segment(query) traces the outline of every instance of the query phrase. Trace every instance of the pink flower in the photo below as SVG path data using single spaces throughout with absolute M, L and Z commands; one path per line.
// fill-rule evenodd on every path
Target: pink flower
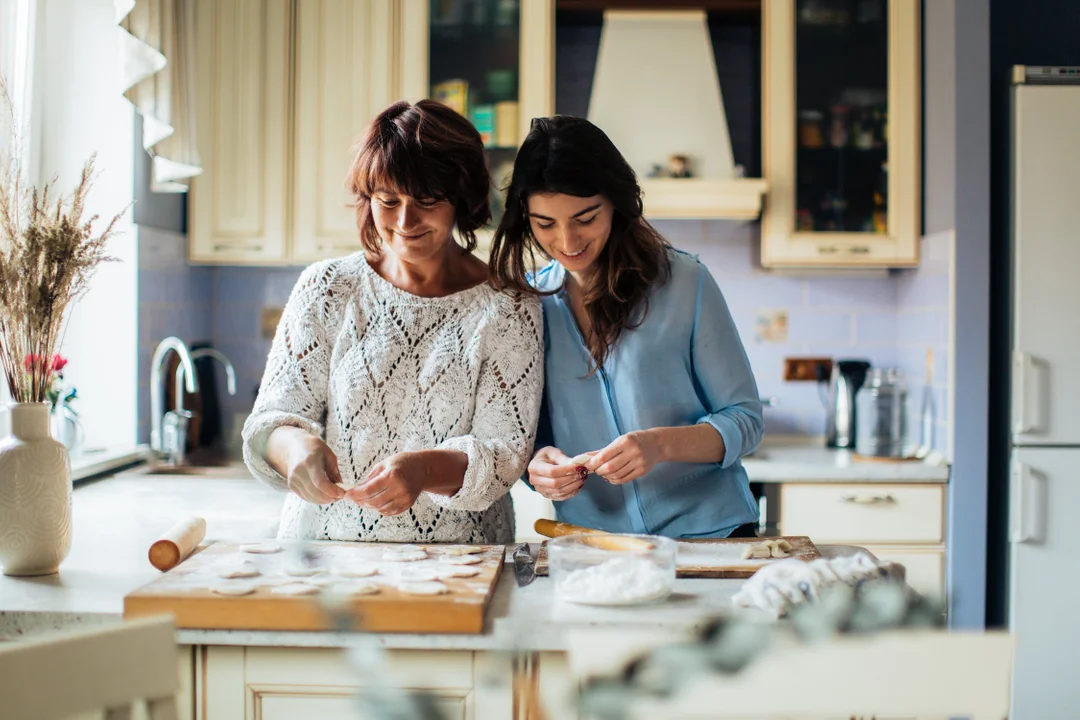
M 41 367 L 42 363 L 42 357 L 32 353 L 26 356 L 24 360 L 24 366 L 27 372 L 32 372 L 37 367 Z
M 64 358 L 57 353 L 53 356 L 50 369 L 53 372 L 60 372 L 68 364 L 68 360 Z

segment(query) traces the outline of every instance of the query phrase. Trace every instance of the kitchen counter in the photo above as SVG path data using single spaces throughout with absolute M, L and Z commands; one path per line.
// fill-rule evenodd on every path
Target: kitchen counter
M 778 483 L 824 483 L 835 482 L 860 483 L 947 483 L 949 476 L 949 467 L 945 464 L 920 461 L 884 462 L 859 460 L 852 451 L 828 449 L 822 445 L 766 445 L 753 455 L 745 458 L 742 462 L 751 482 Z
M 110 477 L 80 484 L 73 493 L 73 549 L 57 575 L 35 578 L 0 577 L 0 640 L 84 625 L 120 622 L 124 595 L 161 575 L 147 561 L 148 546 L 179 518 L 197 514 L 207 519 L 207 540 L 255 540 L 274 536 L 283 495 L 250 478 L 224 477 L 230 470 L 218 469 L 206 476 L 152 475 L 138 468 Z M 692 629 L 708 617 L 731 608 L 731 598 L 741 585 L 741 580 L 678 579 L 674 595 L 664 604 L 634 608 L 606 608 L 575 606 L 556 602 L 550 579 L 540 578 L 525 588 L 518 588 L 509 563 L 498 582 L 488 614 L 486 632 L 476 635 L 381 634 L 373 636 L 386 648 L 485 650 L 511 648 L 543 651 L 561 649 L 564 634 L 579 626 L 624 625 L 675 633 Z M 348 637 L 330 632 L 179 630 L 178 641 L 183 644 L 256 646 L 337 647 L 348 643 Z M 825 554 L 841 554 L 845 550 L 822 548 Z

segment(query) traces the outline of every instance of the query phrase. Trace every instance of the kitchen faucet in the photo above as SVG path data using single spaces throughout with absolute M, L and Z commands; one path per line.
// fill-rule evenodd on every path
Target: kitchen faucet
M 162 382 L 162 370 L 165 358 L 170 351 L 175 351 L 180 359 L 181 365 L 186 371 L 186 387 L 188 392 L 193 393 L 198 392 L 198 385 L 190 353 L 183 341 L 173 335 L 162 340 L 155 350 L 151 363 L 150 393 L 151 397 L 151 450 L 159 456 L 167 452 L 171 452 L 174 448 L 166 448 L 163 439 L 162 426 L 164 399 L 164 388 Z
M 176 400 L 176 409 L 165 413 L 163 437 L 163 443 L 167 462 L 172 465 L 182 465 L 186 460 L 185 456 L 188 426 L 192 413 L 184 408 L 184 382 L 187 375 L 185 365 L 181 363 L 176 369 L 174 381 L 174 393 Z M 211 357 L 221 362 L 225 369 L 227 380 L 227 389 L 230 395 L 236 395 L 236 378 L 233 364 L 222 352 L 212 348 L 200 348 L 190 352 L 191 361 L 204 357 Z

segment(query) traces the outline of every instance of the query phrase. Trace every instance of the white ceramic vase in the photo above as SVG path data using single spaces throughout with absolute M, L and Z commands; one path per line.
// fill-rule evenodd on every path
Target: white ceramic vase
M 68 553 L 71 545 L 71 471 L 68 451 L 61 443 L 51 437 L 49 405 L 45 403 L 17 403 L 9 406 L 11 433 L 0 441 L 0 566 L 5 575 L 25 576 L 54 574 Z

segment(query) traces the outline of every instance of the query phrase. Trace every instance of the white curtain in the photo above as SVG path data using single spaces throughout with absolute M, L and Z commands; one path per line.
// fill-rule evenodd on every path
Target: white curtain
M 120 43 L 125 95 L 143 118 L 143 146 L 153 157 L 152 190 L 158 192 L 186 192 L 188 179 L 202 172 L 196 146 L 194 104 L 194 0 L 114 0 L 118 23 L 122 29 Z

